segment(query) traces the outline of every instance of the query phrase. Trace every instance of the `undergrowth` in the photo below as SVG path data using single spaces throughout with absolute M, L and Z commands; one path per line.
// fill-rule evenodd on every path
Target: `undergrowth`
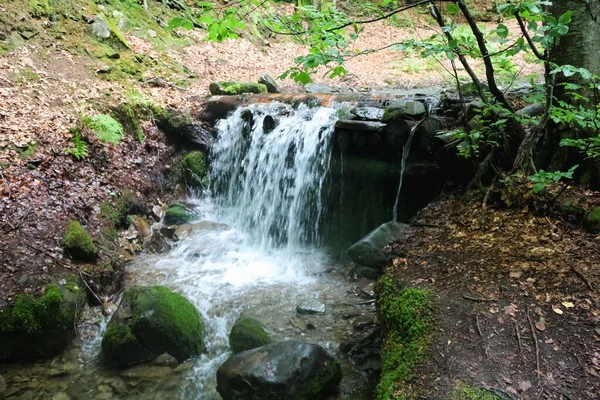
M 123 134 L 123 128 L 121 124 L 111 116 L 104 114 L 98 114 L 91 116 L 83 116 L 81 119 L 82 123 L 90 128 L 96 135 L 100 141 L 112 144 L 118 144 L 120 141 Z
M 407 385 L 413 377 L 415 368 L 425 357 L 427 345 L 429 344 L 433 315 L 429 291 L 413 288 L 404 288 L 397 282 L 389 276 L 384 276 L 380 281 L 380 296 L 377 305 L 379 315 L 386 333 L 384 345 L 382 351 L 382 368 L 381 379 L 377 388 L 377 400 L 406 399 L 413 398 L 415 394 L 410 392 Z
M 86 143 L 81 136 L 80 130 L 76 128 L 71 128 L 70 132 L 72 136 L 71 143 L 71 147 L 65 150 L 66 153 L 71 155 L 78 160 L 85 159 L 88 155 L 88 148 Z

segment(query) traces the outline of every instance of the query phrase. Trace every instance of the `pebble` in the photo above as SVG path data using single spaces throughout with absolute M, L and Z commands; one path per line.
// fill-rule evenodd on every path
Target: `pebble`
M 308 300 L 299 304 L 296 309 L 299 314 L 324 314 L 326 310 L 326 306 L 322 303 L 317 300 Z

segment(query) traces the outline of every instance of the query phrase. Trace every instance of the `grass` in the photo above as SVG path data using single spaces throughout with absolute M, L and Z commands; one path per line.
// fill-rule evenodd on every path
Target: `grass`
M 485 389 L 472 387 L 459 383 L 454 389 L 451 396 L 451 400 L 502 400 L 498 396 L 491 392 Z
M 39 74 L 31 68 L 27 67 L 23 67 L 14 70 L 10 74 L 10 78 L 12 82 L 16 84 L 20 84 L 28 82 L 34 82 L 39 80 L 40 78 Z
M 429 291 L 413 288 L 403 288 L 399 283 L 389 276 L 385 276 L 379 281 L 380 291 L 380 297 L 377 304 L 378 313 L 385 330 L 385 340 L 382 352 L 382 369 L 381 378 L 377 388 L 377 400 L 397 400 L 414 398 L 415 394 L 406 389 L 412 378 L 416 368 L 425 358 L 427 347 L 430 341 L 433 319 L 433 312 Z

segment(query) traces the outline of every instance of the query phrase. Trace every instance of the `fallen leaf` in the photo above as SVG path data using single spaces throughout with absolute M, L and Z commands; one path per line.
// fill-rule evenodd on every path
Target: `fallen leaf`
M 556 307 L 553 307 L 553 312 L 555 312 L 557 314 L 562 315 L 563 313 L 563 312 L 560 308 Z
M 541 331 L 545 331 L 546 328 L 544 323 L 540 321 L 541 322 L 536 322 L 535 325 L 536 328 Z
M 549 339 L 545 340 L 546 345 L 547 344 L 549 344 L 553 343 L 553 339 Z
M 509 274 L 510 278 L 514 278 L 517 279 L 521 278 L 522 274 L 522 271 L 511 271 Z
M 573 303 L 568 301 L 564 301 L 563 303 L 562 301 L 562 305 L 567 308 L 573 308 L 574 306 L 574 304 Z

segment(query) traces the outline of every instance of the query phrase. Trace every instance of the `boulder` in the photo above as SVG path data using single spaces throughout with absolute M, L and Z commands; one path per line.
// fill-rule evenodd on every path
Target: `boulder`
M 584 224 L 585 228 L 593 232 L 600 232 L 600 205 L 591 210 L 586 211 L 584 215 Z
M 349 131 L 357 131 L 378 132 L 382 131 L 386 126 L 386 124 L 380 122 L 372 121 L 350 120 L 338 120 L 336 123 L 336 129 L 339 129 Z
M 249 350 L 266 345 L 273 342 L 260 322 L 254 319 L 242 317 L 235 322 L 230 333 L 229 340 L 230 347 L 234 353 L 238 353 Z
M 131 223 L 138 234 L 138 237 L 141 237 L 142 239 L 146 239 L 150 237 L 152 233 L 151 229 L 147 222 L 141 217 L 136 215 L 132 215 L 134 216 L 131 216 Z
M 81 225 L 78 221 L 71 221 L 67 227 L 64 239 L 64 248 L 72 258 L 82 261 L 89 261 L 93 262 L 97 259 L 98 253 L 97 249 L 90 236 Z
M 75 335 L 74 327 L 78 320 L 86 300 L 86 292 L 81 286 L 80 278 L 76 275 L 71 275 L 47 286 L 43 295 L 36 297 L 26 294 L 16 294 L 13 305 L 0 309 L 0 362 L 15 361 L 22 361 L 55 356 L 65 349 Z
M 381 225 L 354 244 L 348 250 L 348 255 L 356 263 L 364 266 L 381 270 L 388 264 L 388 258 L 384 251 L 384 247 L 392 241 L 402 240 L 407 235 L 410 225 L 392 221 Z
M 325 85 L 323 84 L 309 83 L 304 86 L 304 87 L 307 93 L 315 94 L 318 93 L 323 93 L 328 94 L 340 91 L 331 86 Z
M 249 94 L 254 94 L 267 93 L 267 86 L 261 83 L 243 82 L 215 81 L 217 82 L 212 82 L 209 86 L 209 90 L 212 95 L 237 95 L 251 93 Z
M 265 73 L 260 76 L 258 82 L 265 85 L 267 89 L 268 93 L 280 93 L 282 92 L 278 85 L 277 85 L 276 81 L 272 76 L 267 73 Z
M 187 147 L 196 148 L 200 150 L 205 151 L 211 147 L 215 140 L 211 133 L 199 124 L 193 121 L 188 112 L 180 111 L 170 108 L 155 110 L 153 117 L 158 128 L 165 133 L 169 141 L 180 147 Z
M 164 222 L 168 224 L 183 224 L 190 221 L 195 218 L 195 214 L 184 205 L 185 204 L 175 202 L 171 204 L 169 208 L 165 212 Z
M 297 305 L 296 309 L 299 314 L 324 314 L 326 310 L 326 305 L 317 300 L 313 299 L 302 302 L 298 305 Z
M 111 35 L 111 30 L 103 15 L 100 14 L 94 18 L 93 22 L 90 24 L 89 29 L 90 33 L 99 40 L 108 39 Z
M 165 287 L 159 286 L 148 287 L 134 286 L 124 292 L 121 304 L 109 323 L 102 341 L 102 353 L 105 361 L 108 365 L 119 368 L 150 361 L 159 355 L 166 352 L 175 358 L 180 362 L 204 352 L 204 325 L 200 313 L 187 299 Z
M 424 104 L 420 101 L 414 100 L 399 100 L 391 102 L 389 106 L 385 110 L 381 120 L 385 122 L 399 120 L 406 118 L 413 119 L 419 119 L 423 117 L 426 113 L 426 108 Z
M 208 169 L 208 164 L 206 154 L 200 151 L 192 151 L 185 156 L 182 160 L 181 164 L 185 175 L 187 184 L 196 187 L 201 186 L 204 180 L 207 175 Z
M 384 110 L 380 108 L 374 107 L 358 107 L 350 110 L 350 113 L 360 119 L 364 120 L 375 121 L 379 121 L 383 118 Z
M 269 400 L 273 399 L 284 400 L 315 399 L 321 398 L 323 394 L 337 386 L 341 379 L 341 372 L 340 365 L 321 346 L 293 341 L 275 343 L 233 355 L 217 370 L 217 390 L 224 400 Z

